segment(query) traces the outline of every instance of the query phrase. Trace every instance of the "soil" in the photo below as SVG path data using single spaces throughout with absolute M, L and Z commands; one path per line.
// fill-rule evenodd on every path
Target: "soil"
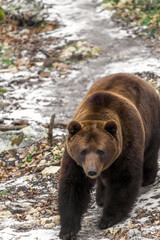
M 53 114 L 55 114 L 56 121 L 66 123 L 70 121 L 79 103 L 91 85 L 97 78 L 111 73 L 122 72 L 134 73 L 151 83 L 158 91 L 160 86 L 160 51 L 159 44 L 151 39 L 143 39 L 136 36 L 131 29 L 124 29 L 113 20 L 113 12 L 101 9 L 101 1 L 93 0 L 81 0 L 73 1 L 69 0 L 59 1 L 43 0 L 48 16 L 45 20 L 50 23 L 45 28 L 21 26 L 10 24 L 10 32 L 0 36 L 0 44 L 6 44 L 3 53 L 13 59 L 12 65 L 2 65 L 0 71 L 0 87 L 6 90 L 1 96 L 0 107 L 2 115 L 0 116 L 1 124 L 6 126 L 13 125 L 13 121 L 27 120 L 30 126 L 46 126 Z M 59 240 L 59 217 L 57 207 L 57 194 L 59 170 L 64 147 L 65 124 L 58 128 L 54 128 L 52 146 L 48 145 L 47 138 L 35 139 L 28 145 L 15 144 L 13 149 L 0 152 L 0 220 L 0 240 L 17 239 Z M 77 239 L 81 240 L 114 239 L 160 239 L 160 224 L 159 215 L 160 211 L 159 192 L 160 178 L 158 173 L 156 182 L 150 186 L 142 188 L 140 195 L 130 216 L 127 220 L 111 228 L 101 231 L 96 228 L 102 210 L 96 206 L 94 192 L 89 209 L 82 222 L 82 228 L 78 235 Z M 93 50 L 97 45 L 101 49 L 93 55 Z M 69 52 L 76 48 L 76 52 Z M 68 54 L 65 58 L 64 52 Z

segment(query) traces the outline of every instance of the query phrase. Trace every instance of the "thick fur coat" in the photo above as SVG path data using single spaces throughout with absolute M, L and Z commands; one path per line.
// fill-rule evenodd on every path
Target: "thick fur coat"
M 160 145 L 160 98 L 157 92 L 147 83 L 136 76 L 129 74 L 113 74 L 98 80 L 90 89 L 78 108 L 72 120 L 68 125 L 68 134 L 66 143 L 66 147 L 62 162 L 59 184 L 59 207 L 61 228 L 60 237 L 64 240 L 68 240 L 75 236 L 80 229 L 81 218 L 88 206 L 91 190 L 96 181 L 97 184 L 97 191 L 96 200 L 98 205 L 103 207 L 103 213 L 99 223 L 99 229 L 110 227 L 125 218 L 130 211 L 137 197 L 141 185 L 145 186 L 154 183 L 158 169 L 158 152 Z

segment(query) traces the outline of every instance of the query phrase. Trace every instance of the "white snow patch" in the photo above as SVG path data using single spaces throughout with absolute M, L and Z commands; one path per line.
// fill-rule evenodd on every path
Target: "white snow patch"
M 41 229 L 33 230 L 25 232 L 19 232 L 19 233 L 15 230 L 9 227 L 2 229 L 1 231 L 0 240 L 11 240 L 15 239 L 26 240 L 59 240 L 59 235 L 58 237 L 59 232 L 60 231 L 55 229 L 53 230 L 47 229 L 49 230 Z

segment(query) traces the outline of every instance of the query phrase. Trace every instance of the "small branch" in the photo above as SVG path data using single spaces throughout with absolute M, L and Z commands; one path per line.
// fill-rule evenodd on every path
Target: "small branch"
M 18 126 L 0 126 L 0 131 L 4 132 L 7 131 L 19 130 L 26 127 L 28 125 L 18 125 L 20 126 L 16 125 Z
M 38 50 L 43 53 L 47 58 L 50 58 L 51 57 L 45 50 L 41 49 Z
M 68 123 L 60 122 L 54 122 L 53 126 L 56 128 L 56 127 L 65 128 L 67 127 Z M 49 128 L 50 124 L 44 124 L 42 125 L 46 128 Z
M 55 118 L 55 114 L 53 115 L 52 115 L 49 126 L 48 135 L 48 140 L 47 138 L 48 144 L 52 146 L 53 134 L 52 134 L 54 123 Z
M 68 124 L 68 123 L 59 122 L 55 122 L 54 125 L 54 127 L 61 127 L 66 128 Z
M 52 162 L 52 166 L 60 166 L 61 160 L 58 160 L 53 163 Z
M 44 153 L 45 152 L 49 152 L 51 150 L 49 149 L 43 149 L 42 151 L 31 153 L 32 157 L 34 157 Z

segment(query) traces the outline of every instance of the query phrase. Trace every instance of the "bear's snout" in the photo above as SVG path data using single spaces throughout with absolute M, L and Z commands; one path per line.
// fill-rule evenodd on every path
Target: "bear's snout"
M 87 176 L 91 178 L 97 178 L 101 173 L 103 167 L 98 155 L 96 153 L 92 152 L 87 154 L 84 162 L 83 162 L 82 166 L 86 175 Z
M 91 168 L 89 169 L 88 170 L 88 176 L 93 177 L 97 176 L 97 170 L 95 168 Z

